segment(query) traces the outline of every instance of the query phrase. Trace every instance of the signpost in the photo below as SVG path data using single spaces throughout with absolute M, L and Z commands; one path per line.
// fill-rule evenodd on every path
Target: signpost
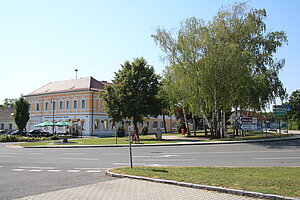
M 276 118 L 279 118 L 279 123 L 280 125 L 280 119 L 284 119 L 285 117 L 287 120 L 288 112 L 291 111 L 291 107 L 292 109 L 291 105 L 274 105 L 273 108 L 273 112 Z M 288 122 L 286 122 L 287 126 L 287 134 L 288 132 Z M 281 128 L 279 125 L 279 129 L 280 135 L 281 133 Z
M 240 118 L 241 124 L 241 129 L 245 131 L 254 131 L 258 130 L 257 122 L 257 118 L 255 117 L 242 117 Z

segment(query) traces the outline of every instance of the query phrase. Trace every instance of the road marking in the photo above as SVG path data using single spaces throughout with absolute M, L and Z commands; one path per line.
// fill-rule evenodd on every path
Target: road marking
M 13 169 L 10 171 L 14 171 L 19 172 L 26 170 L 24 169 Z
M 154 167 L 168 167 L 170 165 L 166 165 L 154 164 L 148 164 L 145 166 Z
M 0 154 L 9 155 L 18 155 L 22 153 L 0 153 Z
M 63 155 L 84 155 L 84 153 L 63 153 Z
M 120 156 L 124 155 L 124 156 L 127 154 L 115 153 L 104 153 L 101 155 L 110 156 Z
M 31 167 L 25 166 L 20 167 L 18 168 L 31 169 L 55 169 L 55 167 L 38 167 L 40 166 L 33 167 L 29 166 Z
M 89 173 L 99 173 L 103 171 L 101 170 L 89 170 L 85 172 Z
M 257 158 L 255 159 L 264 160 L 287 160 L 292 159 L 290 160 L 295 159 L 300 159 L 300 157 L 278 157 L 274 158 Z
M 48 170 L 48 172 L 60 172 L 62 170 Z
M 27 171 L 31 172 L 42 172 L 44 170 L 37 169 L 34 169 L 30 170 Z
M 67 170 L 68 173 L 76 173 L 80 172 L 80 170 Z
M 172 157 L 181 156 L 179 155 L 161 155 L 155 156 L 151 155 L 149 156 L 133 156 L 133 158 L 165 158 Z
M 3 166 L 0 166 L 1 169 Z
M 113 165 L 118 165 L 123 166 L 126 165 L 127 166 L 131 163 L 113 163 Z M 132 163 L 135 165 L 146 165 L 146 163 Z
M 95 161 L 99 159 L 93 158 L 59 158 L 57 159 L 66 160 L 78 160 L 91 161 Z
M 300 150 L 285 150 L 281 151 L 277 150 L 269 151 L 270 150 L 266 150 L 262 151 L 227 151 L 217 152 L 217 151 L 215 152 L 211 151 L 213 152 L 196 152 L 180 153 L 176 153 L 174 154 L 183 155 L 187 155 L 196 154 L 194 155 L 203 154 L 237 154 L 254 153 L 292 153 L 300 151 Z M 164 154 L 170 154 L 168 153 L 161 153 Z
M 193 161 L 196 159 L 185 159 L 177 160 L 173 159 L 165 160 L 154 159 L 151 159 L 147 160 L 143 160 L 141 161 L 150 162 L 186 162 Z
M 15 156 L 13 156 L 1 155 L 0 156 L 1 157 L 10 158 Z
M 76 170 L 101 170 L 106 169 L 108 168 L 73 168 Z
M 30 155 L 44 155 L 46 153 L 27 153 Z

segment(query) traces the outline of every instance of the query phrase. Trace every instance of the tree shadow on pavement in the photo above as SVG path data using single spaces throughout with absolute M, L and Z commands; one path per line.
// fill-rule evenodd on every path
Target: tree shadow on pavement
M 252 143 L 255 145 L 262 146 L 272 149 L 300 149 L 300 139 L 295 139 L 293 140 L 277 141 L 264 142 Z

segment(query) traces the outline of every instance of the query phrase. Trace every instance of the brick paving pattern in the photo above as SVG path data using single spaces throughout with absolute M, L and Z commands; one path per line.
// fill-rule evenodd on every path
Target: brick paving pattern
M 83 186 L 60 190 L 36 195 L 27 197 L 20 198 L 19 200 L 65 200 L 134 200 L 200 200 L 253 200 L 257 198 L 253 198 L 229 194 L 190 188 L 158 183 L 146 181 L 136 180 L 124 178 L 105 182 Z

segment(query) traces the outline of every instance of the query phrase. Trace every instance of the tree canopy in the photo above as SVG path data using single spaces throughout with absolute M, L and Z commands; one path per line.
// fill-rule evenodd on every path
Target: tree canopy
M 29 116 L 29 111 L 30 105 L 26 99 L 22 96 L 20 98 L 15 101 L 14 108 L 14 112 L 13 116 L 16 124 L 19 130 L 22 132 L 24 128 L 25 128 L 28 121 L 30 117 Z
M 137 122 L 143 122 L 144 117 L 155 116 L 161 114 L 162 108 L 160 99 L 158 98 L 158 94 L 160 86 L 159 81 L 160 77 L 156 75 L 152 66 L 149 66 L 144 58 L 137 58 L 132 62 L 126 61 L 118 72 L 116 72 L 113 80 L 113 84 L 106 86 L 107 92 L 103 96 L 104 101 L 106 110 L 108 114 L 113 120 L 117 122 L 127 118 L 133 119 L 134 129 L 138 132 Z
M 214 129 L 219 130 L 219 121 L 223 121 L 223 126 L 225 126 L 225 114 L 233 108 L 260 110 L 263 109 L 278 97 L 282 98 L 286 98 L 286 92 L 284 87 L 278 76 L 279 72 L 284 66 L 284 60 L 278 60 L 274 58 L 274 54 L 278 51 L 278 48 L 287 43 L 287 35 L 282 31 L 276 31 L 268 32 L 264 21 L 266 17 L 266 11 L 263 9 L 247 9 L 245 2 L 231 6 L 222 7 L 217 14 L 212 20 L 206 23 L 202 20 L 194 17 L 184 20 L 179 29 L 175 34 L 162 28 L 158 28 L 153 36 L 154 40 L 165 54 L 165 59 L 168 65 L 164 74 L 165 82 L 169 84 L 168 89 L 169 94 L 177 93 L 177 102 L 194 114 L 207 116 L 212 112 Z

